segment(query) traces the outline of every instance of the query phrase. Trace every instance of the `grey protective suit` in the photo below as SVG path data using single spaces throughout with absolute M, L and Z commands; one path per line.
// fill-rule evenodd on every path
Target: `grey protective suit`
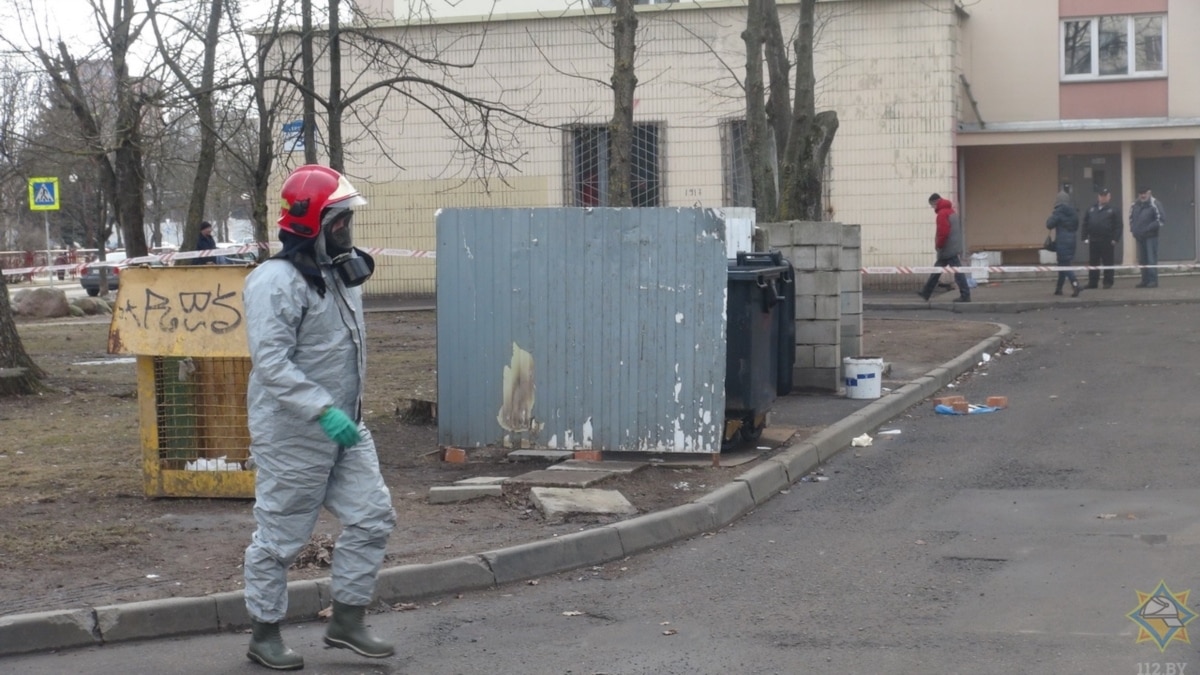
M 328 292 L 322 298 L 289 261 L 272 259 L 255 269 L 247 279 L 243 293 L 252 366 L 247 395 L 251 453 L 257 469 L 255 514 L 257 529 L 245 553 L 245 600 L 251 618 L 271 624 L 284 620 L 287 608 L 287 569 L 309 539 L 323 505 L 339 519 L 343 529 L 337 541 L 332 563 L 332 597 L 341 603 L 358 606 L 370 605 L 388 537 L 396 522 L 390 494 L 382 479 L 373 438 L 361 421 L 360 409 L 365 369 L 365 335 L 360 288 L 347 288 L 326 265 L 321 268 Z M 352 447 L 341 448 L 326 436 L 317 420 L 325 406 L 337 406 L 357 421 L 361 440 Z

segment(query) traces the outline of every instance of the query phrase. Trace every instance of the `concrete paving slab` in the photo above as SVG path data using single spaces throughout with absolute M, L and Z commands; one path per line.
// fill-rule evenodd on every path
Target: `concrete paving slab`
M 570 459 L 551 466 L 547 470 L 595 471 L 603 471 L 621 474 L 632 474 L 650 465 L 646 462 L 616 461 L 604 461 L 596 462 Z
M 497 497 L 503 495 L 503 486 L 498 484 L 489 485 L 467 485 L 435 486 L 430 488 L 428 496 L 429 503 L 434 504 L 456 503 L 484 497 Z
M 509 477 L 481 476 L 459 480 L 454 482 L 453 485 L 463 485 L 467 486 L 474 485 L 499 485 L 509 480 Z
M 574 458 L 574 451 L 524 449 L 514 451 L 507 454 L 506 458 L 515 461 L 550 461 L 555 462 Z
M 797 433 L 798 428 L 791 426 L 767 426 L 762 433 L 757 445 L 776 447 L 786 444 Z
M 636 514 L 637 510 L 619 491 L 598 489 L 582 489 L 543 487 L 533 487 L 531 491 L 531 498 L 534 503 L 543 513 L 547 519 L 556 519 L 575 514 L 606 514 L 629 515 Z
M 603 471 L 552 471 L 547 469 L 530 472 L 513 477 L 510 482 L 514 484 L 549 487 L 572 488 L 585 488 L 612 477 L 617 474 Z

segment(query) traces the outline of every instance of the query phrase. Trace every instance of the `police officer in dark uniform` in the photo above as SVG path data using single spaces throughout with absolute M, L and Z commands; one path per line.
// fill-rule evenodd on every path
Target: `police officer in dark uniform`
M 1110 205 L 1110 191 L 1106 188 L 1100 188 L 1097 193 L 1097 202 L 1090 207 L 1084 216 L 1083 233 L 1085 242 L 1089 244 L 1089 267 L 1104 266 L 1109 268 L 1103 270 L 1103 286 L 1106 290 L 1114 285 L 1114 250 L 1121 236 L 1123 227 L 1119 211 Z M 1089 268 L 1087 289 L 1097 288 L 1101 270 Z

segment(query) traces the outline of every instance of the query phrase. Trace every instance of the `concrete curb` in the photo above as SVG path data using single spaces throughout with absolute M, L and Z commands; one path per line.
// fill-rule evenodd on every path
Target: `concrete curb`
M 898 311 L 929 310 L 949 312 L 959 314 L 1012 314 L 1038 310 L 1113 307 L 1146 304 L 1145 300 L 1137 301 L 1129 299 L 1087 299 L 1085 294 L 1079 298 L 1051 300 L 991 301 L 978 300 L 967 303 L 905 301 L 863 301 L 863 311 Z M 1154 304 L 1200 304 L 1200 298 L 1164 297 L 1157 297 L 1153 299 Z
M 407 565 L 381 570 L 377 591 L 379 599 L 390 604 L 421 598 L 480 589 L 611 561 L 724 527 L 765 502 L 849 446 L 851 438 L 872 430 L 924 400 L 974 366 L 983 353 L 997 347 L 1012 329 L 997 323 L 998 332 L 920 378 L 893 391 L 807 439 L 759 463 L 724 486 L 683 505 L 580 532 L 430 564 Z M 221 632 L 249 625 L 242 592 L 234 591 L 196 598 L 175 598 L 83 609 L 66 610 L 0 617 L 0 656 L 91 646 L 132 640 Z M 330 601 L 329 578 L 289 582 L 288 621 L 311 621 Z

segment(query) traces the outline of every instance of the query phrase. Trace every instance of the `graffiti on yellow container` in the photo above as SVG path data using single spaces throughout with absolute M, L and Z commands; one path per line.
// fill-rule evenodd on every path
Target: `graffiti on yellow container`
M 164 356 L 227 357 L 248 356 L 242 292 L 249 268 L 232 266 L 190 266 L 162 268 L 132 268 L 122 272 L 109 335 L 109 353 Z

